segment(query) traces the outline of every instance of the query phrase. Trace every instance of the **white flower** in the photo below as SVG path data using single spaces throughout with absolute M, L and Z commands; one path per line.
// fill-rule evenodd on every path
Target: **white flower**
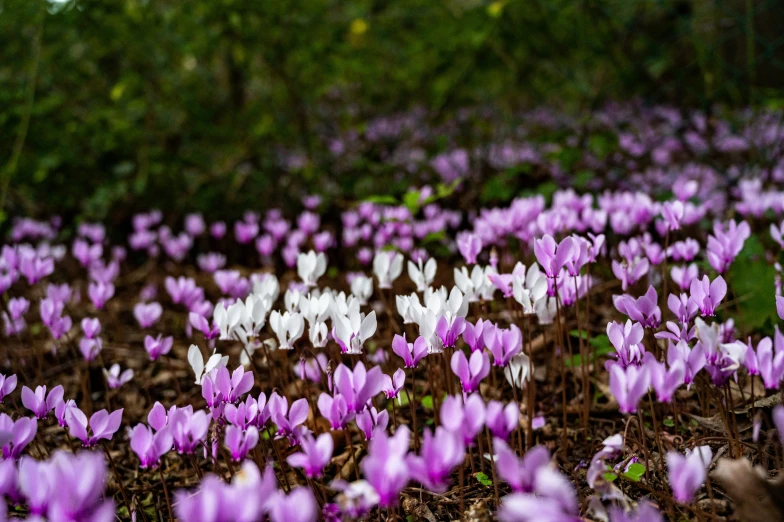
M 324 322 L 330 315 L 330 307 L 332 300 L 332 296 L 326 292 L 318 296 L 311 294 L 300 299 L 299 307 L 300 311 L 309 324 Z
M 204 375 L 208 374 L 213 370 L 219 367 L 226 366 L 229 358 L 228 356 L 223 356 L 214 350 L 212 354 L 205 365 L 201 350 L 195 345 L 191 345 L 188 352 L 188 360 L 195 374 L 195 384 L 200 385 L 202 382 Z
M 538 264 L 534 264 L 528 270 L 527 274 L 523 275 L 517 275 L 513 277 L 513 294 L 516 301 L 522 305 L 525 314 L 534 314 L 534 303 L 543 298 L 547 292 L 548 287 L 546 278 L 540 274 Z
M 276 310 L 271 313 L 269 320 L 270 326 L 278 338 L 280 349 L 293 349 L 293 345 L 302 335 L 304 331 L 304 321 L 302 315 L 298 313 L 294 313 L 286 312 L 281 314 Z
M 328 329 L 326 323 L 322 322 L 314 322 L 310 324 L 309 331 L 309 337 L 310 341 L 314 347 L 318 348 L 322 348 L 326 346 L 328 338 Z
M 403 255 L 397 252 L 385 251 L 381 251 L 376 254 L 373 261 L 373 271 L 379 282 L 379 288 L 384 289 L 391 288 L 392 283 L 399 277 L 402 272 Z
M 520 389 L 522 389 L 524 384 L 530 379 L 529 370 L 529 358 L 525 353 L 520 353 L 512 358 L 504 371 L 505 376 L 510 385 Z
M 452 325 L 457 317 L 466 317 L 468 310 L 468 300 L 465 299 L 463 294 L 456 285 L 450 292 L 448 299 L 445 299 L 445 293 L 437 292 L 432 293 L 426 300 L 426 306 L 428 310 L 432 310 L 437 315 L 441 315 L 445 316 L 450 326 Z
M 487 265 L 483 271 L 483 277 L 482 279 L 483 283 L 481 286 L 477 286 L 477 290 L 482 300 L 487 301 L 493 301 L 495 292 L 499 289 L 490 281 L 489 275 L 498 273 L 491 265 Z M 472 280 L 474 280 L 474 274 L 472 271 Z M 476 270 L 477 266 L 473 269 Z
M 284 305 L 286 310 L 293 313 L 299 311 L 299 305 L 302 295 L 298 290 L 294 289 L 288 289 L 284 295 Z
M 351 293 L 359 300 L 361 305 L 365 305 L 373 292 L 373 278 L 362 275 L 358 275 L 351 281 Z
M 407 265 L 408 269 L 408 274 L 411 280 L 416 284 L 418 292 L 424 292 L 432 283 L 435 276 L 437 265 L 434 258 L 431 258 L 423 265 L 421 258 L 417 264 L 415 264 L 409 260 Z
M 344 353 L 355 354 L 361 353 L 364 342 L 375 333 L 377 326 L 375 311 L 363 317 L 359 310 L 359 304 L 358 300 L 354 299 L 349 304 L 348 314 L 339 318 L 336 322 L 335 327 L 335 336 Z
M 255 294 L 250 294 L 245 301 L 238 300 L 226 310 L 223 303 L 217 303 L 213 313 L 214 321 L 219 326 L 221 340 L 237 339 L 247 346 L 251 337 L 256 337 L 265 324 L 267 315 L 270 309 L 271 302 L 266 299 Z
M 400 295 L 396 296 L 396 304 L 398 312 L 404 320 L 404 324 L 409 324 L 418 322 L 416 318 L 423 312 L 423 308 L 416 293 L 412 293 L 411 296 L 402 296 Z
M 557 312 L 555 298 L 547 296 L 540 299 L 534 303 L 534 309 L 539 321 L 539 324 L 544 325 L 552 324 Z
M 253 282 L 253 293 L 273 304 L 278 299 L 280 288 L 278 280 L 273 274 L 267 273 L 255 274 L 250 278 Z
M 316 286 L 316 281 L 326 272 L 327 264 L 325 253 L 316 253 L 312 250 L 307 253 L 299 253 L 297 257 L 297 270 L 299 276 L 308 287 L 312 287 Z

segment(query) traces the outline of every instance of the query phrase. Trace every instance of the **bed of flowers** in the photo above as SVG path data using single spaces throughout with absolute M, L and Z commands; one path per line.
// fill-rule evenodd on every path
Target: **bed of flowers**
M 299 208 L 248 209 L 240 220 L 224 222 L 196 213 L 176 217 L 155 209 L 135 214 L 124 238 L 99 223 L 17 217 L 0 255 L 4 335 L 0 352 L 0 492 L 3 517 L 66 521 L 150 520 L 311 522 L 317 520 L 533 521 L 784 520 L 784 496 L 776 470 L 782 468 L 784 339 L 778 324 L 784 317 L 779 261 L 784 244 L 784 169 L 777 156 L 784 129 L 774 113 L 707 123 L 697 112 L 687 121 L 662 108 L 636 120 L 597 114 L 591 123 L 616 137 L 618 150 L 599 159 L 593 143 L 558 122 L 563 143 L 516 139 L 483 148 L 496 173 L 525 163 L 547 173 L 561 188 L 549 193 L 510 194 L 511 204 L 493 207 L 479 205 L 466 149 L 453 148 L 425 162 L 443 183 L 415 184 L 399 200 L 387 195 L 339 205 L 325 197 L 304 194 Z M 578 182 L 551 162 L 552 152 L 583 149 L 580 164 L 606 175 Z M 373 122 L 366 131 L 394 138 L 413 118 Z M 349 139 L 335 144 L 335 154 L 348 154 Z

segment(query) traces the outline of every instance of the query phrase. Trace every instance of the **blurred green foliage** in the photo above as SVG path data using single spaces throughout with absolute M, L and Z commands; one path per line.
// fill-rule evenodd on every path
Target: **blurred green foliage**
M 737 105 L 752 102 L 781 103 L 780 11 L 770 1 L 717 0 L 300 0 L 296 2 L 219 0 L 0 0 L 0 151 L 3 183 L 11 182 L 5 207 L 11 215 L 54 213 L 121 220 L 134 210 L 155 206 L 168 210 L 198 209 L 229 217 L 246 208 L 280 204 L 309 190 L 353 197 L 387 192 L 395 178 L 381 156 L 370 155 L 338 167 L 329 151 L 331 138 L 352 131 L 361 137 L 370 118 L 422 108 L 434 123 L 454 120 L 460 108 L 494 106 L 513 126 L 517 109 L 543 103 L 573 110 L 588 110 L 610 100 L 640 97 L 650 102 L 707 107 L 715 101 Z M 600 154 L 609 147 L 606 137 L 596 136 L 589 145 Z M 282 167 L 281 156 L 297 153 L 304 160 Z M 505 181 L 485 194 L 490 201 Z M 482 126 L 475 118 L 459 124 Z

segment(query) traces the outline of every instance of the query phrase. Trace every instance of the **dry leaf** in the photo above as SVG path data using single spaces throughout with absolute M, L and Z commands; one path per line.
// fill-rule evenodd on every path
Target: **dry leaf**
M 784 522 L 784 479 L 781 475 L 771 480 L 761 467 L 753 467 L 747 459 L 740 459 L 736 460 L 724 458 L 719 461 L 715 470 L 711 476 L 725 491 L 734 502 L 736 506 L 736 516 L 744 522 Z

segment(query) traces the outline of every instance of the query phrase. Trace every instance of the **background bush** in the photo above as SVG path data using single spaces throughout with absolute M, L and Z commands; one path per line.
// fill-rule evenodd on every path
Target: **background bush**
M 0 149 L 5 213 L 1 216 L 56 214 L 122 220 L 135 210 L 155 206 L 172 211 L 205 210 L 214 215 L 236 216 L 242 209 L 282 203 L 305 189 L 347 198 L 387 191 L 395 177 L 383 154 L 369 147 L 351 165 L 337 164 L 330 150 L 336 136 L 351 135 L 361 142 L 373 117 L 414 112 L 435 131 L 443 124 L 457 128 L 450 142 L 429 141 L 429 154 L 452 145 L 466 146 L 503 128 L 513 128 L 522 109 L 545 104 L 578 114 L 613 100 L 630 99 L 710 110 L 715 106 L 781 106 L 784 60 L 780 30 L 784 17 L 776 2 L 741 0 L 393 0 L 328 0 L 268 1 L 210 0 L 1 0 L 0 5 L 0 105 Z M 486 108 L 488 112 L 461 117 L 463 108 Z

